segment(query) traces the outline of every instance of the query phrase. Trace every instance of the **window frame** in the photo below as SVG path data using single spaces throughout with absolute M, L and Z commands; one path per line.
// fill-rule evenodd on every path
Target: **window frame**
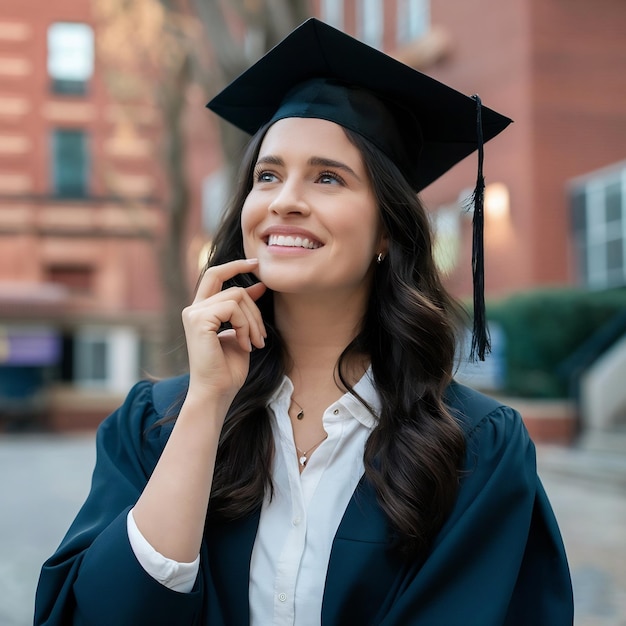
M 332 26 L 341 30 L 344 28 L 345 13 L 345 8 L 343 0 L 320 0 L 320 15 L 322 20 Z
M 105 328 L 89 327 L 82 327 L 74 336 L 73 354 L 74 370 L 74 382 L 81 387 L 106 389 L 108 385 L 110 362 L 111 358 L 108 333 Z M 103 363 L 101 364 L 102 372 L 97 372 L 98 368 L 95 364 L 95 350 L 97 346 L 103 349 Z
M 87 94 L 94 73 L 95 63 L 95 38 L 93 26 L 83 22 L 58 21 L 49 25 L 47 33 L 47 71 L 50 82 L 50 88 L 52 93 L 60 95 L 75 96 L 83 96 Z
M 361 0 L 358 4 L 358 21 L 359 37 L 361 41 L 373 47 L 378 49 L 382 48 L 384 35 L 384 22 L 385 14 L 383 0 Z
M 110 326 L 86 325 L 76 329 L 73 338 L 73 357 L 72 380 L 77 387 L 81 388 L 123 393 L 140 378 L 140 351 L 141 347 L 140 334 L 136 328 L 129 326 Z M 100 370 L 95 364 L 95 351 L 99 346 L 104 349 L 104 355 Z
M 62 199 L 83 199 L 89 197 L 90 181 L 90 147 L 89 134 L 83 128 L 52 128 L 50 142 L 50 161 L 51 187 L 54 197 Z M 61 138 L 75 136 L 80 139 L 80 153 L 68 158 L 70 149 L 69 145 L 61 146 Z M 67 172 L 73 172 L 72 176 L 67 176 Z M 71 162 L 73 158 L 77 160 L 73 163 Z
M 398 4 L 397 12 L 396 39 L 398 44 L 405 44 L 409 42 L 420 38 L 424 36 L 429 32 L 431 23 L 430 4 L 430 0 L 397 0 Z
M 600 289 L 618 287 L 626 285 L 626 161 L 614 166 L 597 171 L 572 181 L 569 185 L 569 205 L 572 229 L 577 258 L 578 280 L 589 288 Z M 617 219 L 608 219 L 607 213 L 608 201 L 607 190 L 616 185 L 620 192 L 620 213 Z M 621 265 L 610 267 L 609 246 L 618 241 L 618 248 L 621 258 Z

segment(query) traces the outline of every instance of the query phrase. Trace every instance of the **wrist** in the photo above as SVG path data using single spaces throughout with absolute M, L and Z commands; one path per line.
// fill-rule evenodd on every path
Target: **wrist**
M 219 394 L 213 390 L 190 384 L 190 386 L 179 413 L 179 419 L 184 416 L 189 419 L 193 419 L 195 415 L 203 422 L 217 423 L 220 429 L 234 397 L 233 395 Z

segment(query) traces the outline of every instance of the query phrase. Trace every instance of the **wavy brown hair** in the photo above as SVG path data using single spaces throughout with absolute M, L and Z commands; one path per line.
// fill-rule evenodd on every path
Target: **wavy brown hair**
M 406 554 L 423 556 L 454 503 L 465 446 L 462 430 L 445 406 L 442 395 L 451 379 L 462 311 L 444 289 L 433 259 L 429 218 L 414 191 L 392 161 L 361 136 L 346 129 L 347 136 L 360 151 L 379 206 L 381 219 L 389 239 L 388 256 L 375 269 L 372 290 L 360 332 L 341 354 L 336 369 L 341 385 L 356 396 L 347 380 L 347 365 L 355 355 L 369 355 L 375 384 L 383 404 L 379 419 L 364 448 L 365 472 L 392 527 L 396 543 Z M 252 352 L 248 377 L 229 408 L 221 435 L 209 509 L 209 518 L 235 519 L 260 508 L 265 494 L 272 494 L 271 470 L 274 451 L 272 433 L 266 405 L 286 371 L 288 354 L 274 323 L 273 296 L 269 289 L 258 301 L 268 334 L 265 349 Z M 244 257 L 240 217 L 243 204 L 252 186 L 254 167 L 267 126 L 254 136 L 245 155 L 233 201 L 214 240 L 208 267 Z M 248 286 L 257 280 L 251 275 L 241 275 L 224 286 Z

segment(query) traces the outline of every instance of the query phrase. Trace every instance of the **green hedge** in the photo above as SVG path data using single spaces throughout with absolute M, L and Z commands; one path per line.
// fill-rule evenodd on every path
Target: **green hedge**
M 552 288 L 517 294 L 504 300 L 487 303 L 488 320 L 500 324 L 506 338 L 506 387 L 503 392 L 523 397 L 548 398 L 566 397 L 568 393 L 568 383 L 560 378 L 557 372 L 559 365 L 568 357 L 589 337 L 618 313 L 626 308 L 626 288 L 598 291 L 591 291 L 569 288 Z

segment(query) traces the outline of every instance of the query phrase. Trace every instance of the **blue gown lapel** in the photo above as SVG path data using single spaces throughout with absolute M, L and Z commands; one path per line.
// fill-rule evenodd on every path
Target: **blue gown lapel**
M 250 620 L 249 605 L 249 578 L 250 562 L 260 516 L 260 510 L 255 513 L 242 519 L 219 524 L 207 524 L 207 539 L 204 556 L 208 561 L 215 587 L 217 600 L 220 604 L 223 622 L 228 625 L 248 625 Z
M 359 483 L 348 505 L 334 539 L 328 568 L 322 607 L 322 624 L 360 624 L 371 623 L 374 616 L 384 613 L 397 592 L 402 579 L 405 565 L 390 548 L 390 528 L 385 515 L 378 504 L 375 492 L 370 482 L 363 477 Z

